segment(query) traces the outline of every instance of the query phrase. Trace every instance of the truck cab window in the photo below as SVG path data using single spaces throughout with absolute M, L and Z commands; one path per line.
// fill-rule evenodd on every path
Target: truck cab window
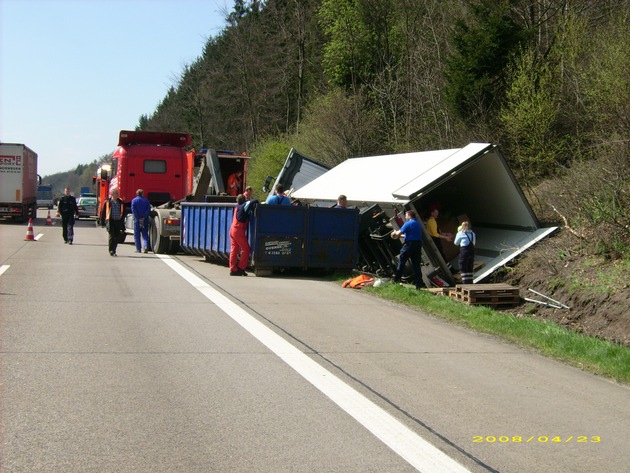
M 144 160 L 144 173 L 162 174 L 166 173 L 166 161 L 162 160 Z

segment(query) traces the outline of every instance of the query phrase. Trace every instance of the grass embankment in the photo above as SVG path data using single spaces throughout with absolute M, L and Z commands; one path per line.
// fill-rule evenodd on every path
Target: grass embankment
M 386 284 L 378 287 L 368 287 L 363 289 L 382 298 L 420 309 L 435 316 L 470 328 L 477 331 L 494 335 L 518 345 L 536 350 L 547 356 L 557 359 L 592 373 L 610 378 L 622 383 L 630 384 L 630 349 L 622 345 L 615 344 L 593 337 L 580 334 L 548 321 L 538 320 L 528 316 L 520 317 L 499 312 L 485 306 L 469 306 L 448 297 L 435 295 L 425 291 L 418 291 L 411 287 L 394 284 Z

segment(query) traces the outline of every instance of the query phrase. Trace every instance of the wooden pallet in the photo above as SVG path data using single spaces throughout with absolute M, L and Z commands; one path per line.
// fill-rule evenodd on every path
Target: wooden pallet
M 454 290 L 449 290 L 449 296 L 459 301 L 469 305 L 515 305 L 520 303 L 519 289 L 510 285 L 501 283 L 497 284 L 476 284 L 456 285 Z
M 451 290 L 453 290 L 453 287 L 437 287 L 435 288 L 428 288 L 427 291 L 435 295 L 444 295 L 448 296 Z

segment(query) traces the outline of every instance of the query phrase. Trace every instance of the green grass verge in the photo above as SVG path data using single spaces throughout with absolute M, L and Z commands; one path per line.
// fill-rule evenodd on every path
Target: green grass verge
M 540 320 L 528 316 L 520 317 L 499 312 L 485 306 L 468 306 L 448 297 L 435 295 L 425 291 L 418 291 L 411 287 L 394 284 L 386 284 L 379 287 L 367 287 L 363 290 L 382 298 L 420 309 L 435 316 L 467 327 L 480 332 L 494 335 L 518 345 L 536 350 L 545 355 L 590 372 L 613 379 L 621 383 L 630 384 L 630 349 L 622 345 L 615 344 L 590 336 L 586 336 L 562 327 L 552 322 Z

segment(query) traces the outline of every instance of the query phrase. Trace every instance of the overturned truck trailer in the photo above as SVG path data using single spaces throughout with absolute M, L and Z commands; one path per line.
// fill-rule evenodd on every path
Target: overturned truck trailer
M 389 238 L 390 231 L 397 226 L 397 216 L 402 216 L 405 209 L 413 209 L 424 219 L 433 207 L 440 210 L 438 225 L 441 231 L 454 234 L 462 220 L 469 220 L 477 236 L 474 282 L 479 282 L 510 260 L 555 230 L 558 227 L 542 228 L 497 146 L 489 143 L 471 143 L 462 148 L 357 158 L 347 160 L 295 191 L 292 196 L 303 203 L 334 202 L 341 193 L 347 196 L 349 205 L 353 205 L 361 210 L 360 246 L 361 262 L 367 269 L 377 273 L 391 273 L 395 269 L 400 243 Z M 446 258 L 443 258 L 423 225 L 423 273 L 425 281 L 437 285 L 453 285 L 456 281 L 458 248 L 448 241 L 443 244 Z

